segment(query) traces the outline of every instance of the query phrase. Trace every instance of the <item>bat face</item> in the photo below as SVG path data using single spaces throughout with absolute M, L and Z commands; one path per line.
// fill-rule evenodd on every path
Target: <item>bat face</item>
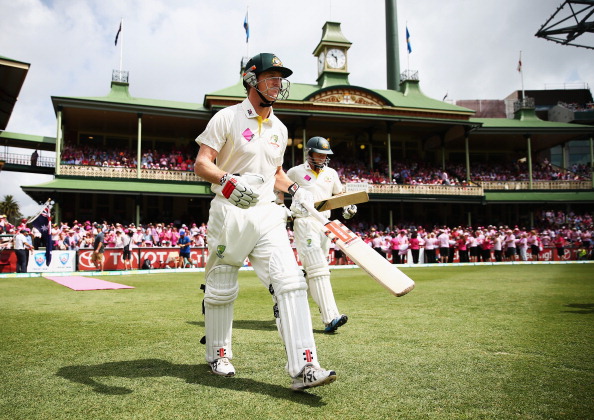
M 349 229 L 341 223 L 336 220 L 330 222 L 325 225 L 329 232 L 335 236 L 339 240 L 345 243 L 345 245 L 352 241 L 360 238 L 354 233 Z
M 347 193 L 335 195 L 325 200 L 314 203 L 314 207 L 319 211 L 324 211 L 346 206 L 353 204 L 358 204 L 363 203 L 369 201 L 369 197 L 367 191 L 357 191 L 359 192 Z
M 398 297 L 402 296 L 412 291 L 415 285 L 414 281 L 407 276 L 378 253 L 367 244 L 357 235 L 337 220 L 327 222 L 324 226 L 325 232 L 328 237 L 339 246 L 342 251 L 354 262 L 365 271 L 373 278 L 393 294 Z
M 359 237 L 349 229 L 337 220 L 331 221 L 325 217 L 311 205 L 306 202 L 303 204 L 311 215 L 320 222 L 320 227 L 331 240 L 354 262 L 374 279 L 396 296 L 402 296 L 408 293 L 415 287 L 415 282 L 403 273 L 368 245 Z

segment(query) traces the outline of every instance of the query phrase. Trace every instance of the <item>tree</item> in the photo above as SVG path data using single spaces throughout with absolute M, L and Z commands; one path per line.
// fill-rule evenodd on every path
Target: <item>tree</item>
M 0 212 L 6 215 L 8 221 L 12 223 L 16 223 L 17 219 L 21 217 L 20 208 L 19 204 L 14 199 L 13 195 L 5 195 L 2 202 L 0 202 Z

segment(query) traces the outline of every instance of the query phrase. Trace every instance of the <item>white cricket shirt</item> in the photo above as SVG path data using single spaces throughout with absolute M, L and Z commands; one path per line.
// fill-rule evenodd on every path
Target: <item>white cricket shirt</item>
M 284 154 L 287 144 L 287 128 L 274 114 L 272 110 L 269 117 L 262 121 L 247 98 L 242 103 L 225 108 L 216 113 L 207 125 L 206 129 L 197 137 L 196 142 L 200 145 L 206 145 L 217 151 L 216 165 L 226 173 L 243 175 L 247 173 L 258 174 L 264 178 L 264 184 L 254 188 L 260 195 L 259 202 L 271 202 L 275 200 L 274 190 L 275 176 L 278 167 L 282 165 Z M 222 187 L 218 184 L 212 184 L 211 188 L 214 193 L 222 197 Z

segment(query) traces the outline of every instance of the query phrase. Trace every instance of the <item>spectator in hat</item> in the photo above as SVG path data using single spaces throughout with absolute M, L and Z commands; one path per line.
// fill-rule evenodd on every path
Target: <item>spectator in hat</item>
M 75 250 L 75 251 L 79 249 L 79 238 L 74 229 L 70 229 L 69 231 L 68 229 L 66 236 L 63 241 L 64 246 L 65 244 L 65 249 L 70 250 Z
M 183 268 L 188 264 L 192 265 L 191 258 L 191 244 L 192 242 L 190 238 L 185 229 L 180 229 L 179 234 L 179 239 L 177 240 L 177 244 L 180 248 L 179 252 L 178 267 L 176 268 Z
M 14 226 L 9 223 L 5 214 L 1 214 L 3 215 L 0 215 L 0 227 L 2 231 L 8 233 Z

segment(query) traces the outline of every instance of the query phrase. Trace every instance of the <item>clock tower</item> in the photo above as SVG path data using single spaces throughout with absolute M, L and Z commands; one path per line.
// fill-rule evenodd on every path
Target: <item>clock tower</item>
M 338 22 L 326 22 L 323 27 L 322 38 L 312 54 L 317 58 L 318 68 L 318 85 L 323 88 L 332 85 L 348 85 L 348 60 L 347 53 L 352 43 L 347 40 L 342 33 Z

